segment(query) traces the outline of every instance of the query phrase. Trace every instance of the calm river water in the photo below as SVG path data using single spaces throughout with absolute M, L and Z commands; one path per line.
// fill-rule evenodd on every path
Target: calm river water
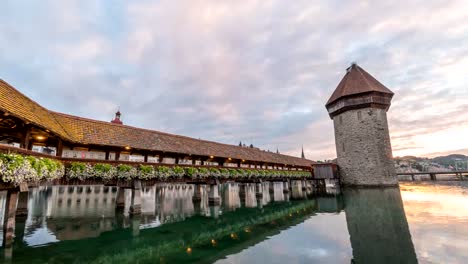
M 271 192 L 267 185 L 262 196 L 256 195 L 254 185 L 223 184 L 220 188 L 221 206 L 209 206 L 205 189 L 200 202 L 193 201 L 194 187 L 186 184 L 158 185 L 144 189 L 142 195 L 142 215 L 134 218 L 128 215 L 128 205 L 123 209 L 116 209 L 117 187 L 91 186 L 76 187 L 60 186 L 35 188 L 30 190 L 27 217 L 16 217 L 15 240 L 12 248 L 1 248 L 0 261 L 17 263 L 289 263 L 468 263 L 468 183 L 437 182 L 437 184 L 427 183 L 401 183 L 400 188 L 380 189 L 345 189 L 338 196 L 332 189 L 328 195 L 319 197 L 294 185 L 290 193 L 284 193 L 282 183 L 274 184 Z M 6 192 L 0 192 L 1 217 L 4 217 Z M 132 198 L 126 193 L 127 203 Z

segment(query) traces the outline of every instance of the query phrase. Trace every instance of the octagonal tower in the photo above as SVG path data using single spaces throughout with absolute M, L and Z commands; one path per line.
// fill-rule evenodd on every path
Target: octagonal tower
M 387 118 L 387 113 L 394 93 L 387 88 L 354 62 L 346 71 L 345 75 L 326 104 L 329 115 L 334 123 L 335 139 L 338 164 L 343 185 L 370 186 L 389 186 L 398 184 L 393 161 Z

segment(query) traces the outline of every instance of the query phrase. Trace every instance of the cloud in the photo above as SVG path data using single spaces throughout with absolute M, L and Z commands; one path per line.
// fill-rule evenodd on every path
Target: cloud
M 366 1 L 318 1 L 300 0 L 293 3 L 282 1 L 216 1 L 212 0 L 170 1 L 117 1 L 110 4 L 104 1 L 49 1 L 35 4 L 27 2 L 7 1 L 0 23 L 0 50 L 0 73 L 2 78 L 50 109 L 102 120 L 110 120 L 119 105 L 126 124 L 235 144 L 240 141 L 298 156 L 303 143 L 307 157 L 314 159 L 332 158 L 335 154 L 332 122 L 328 117 L 324 105 L 341 78 L 350 62 L 355 61 L 396 93 L 389 115 L 393 146 L 402 150 L 409 147 L 428 152 L 447 151 L 433 148 L 417 138 L 448 128 L 467 128 L 468 82 L 466 71 L 468 64 L 467 7 L 464 1 L 418 1 L 370 3 Z M 467 142 L 457 148 L 468 148 Z

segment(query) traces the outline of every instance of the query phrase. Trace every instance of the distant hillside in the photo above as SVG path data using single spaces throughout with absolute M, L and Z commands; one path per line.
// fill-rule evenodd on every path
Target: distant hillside
M 411 156 L 398 157 L 394 158 L 397 165 L 402 166 L 409 166 L 420 171 L 422 171 L 425 169 L 437 167 L 442 168 L 453 170 L 457 168 L 460 170 L 468 170 L 468 156 L 461 154 L 451 154 L 444 156 L 439 156 L 434 158 L 430 158 Z
M 436 157 L 432 159 L 431 160 L 436 163 L 446 166 L 450 166 L 455 167 L 457 162 L 459 166 L 461 166 L 465 167 L 465 165 L 468 160 L 468 156 L 466 156 L 462 154 L 450 154 L 452 155 Z

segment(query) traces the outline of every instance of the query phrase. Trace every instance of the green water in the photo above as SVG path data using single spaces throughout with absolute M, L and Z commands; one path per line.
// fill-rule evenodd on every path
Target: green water
M 1 249 L 0 260 L 13 263 L 418 263 L 466 263 L 468 256 L 468 184 L 462 183 L 415 184 L 411 183 L 388 189 L 346 189 L 339 195 L 331 193 L 320 196 L 296 187 L 289 193 L 284 193 L 282 184 L 275 184 L 270 192 L 266 187 L 261 198 L 255 195 L 255 186 L 247 186 L 242 193 L 238 184 L 225 184 L 220 186 L 221 206 L 209 206 L 206 194 L 202 196 L 201 202 L 193 202 L 193 185 L 158 185 L 142 190 L 142 216 L 128 216 L 128 205 L 122 210 L 115 210 L 117 188 L 97 186 L 79 188 L 41 187 L 30 190 L 27 217 L 16 217 L 14 247 Z M 0 193 L 0 203 L 4 212 L 6 193 Z M 130 198 L 127 192 L 127 204 Z

